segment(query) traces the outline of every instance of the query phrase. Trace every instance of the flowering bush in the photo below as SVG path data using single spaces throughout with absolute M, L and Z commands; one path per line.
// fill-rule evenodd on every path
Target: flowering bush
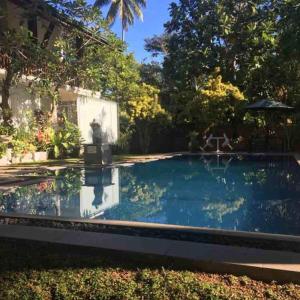
M 48 127 L 42 127 L 38 129 L 36 136 L 36 142 L 37 150 L 40 151 L 47 151 L 50 147 L 51 149 L 51 136 L 52 128 L 47 126 Z

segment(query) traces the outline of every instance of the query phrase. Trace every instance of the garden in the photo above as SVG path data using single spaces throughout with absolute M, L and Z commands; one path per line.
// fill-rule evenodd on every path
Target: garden
M 235 4 L 193 1 L 189 3 L 183 2 L 170 5 L 170 19 L 165 25 L 165 33 L 145 40 L 145 48 L 153 57 L 153 63 L 138 63 L 132 54 L 128 53 L 126 45 L 113 34 L 100 12 L 92 6 L 78 2 L 68 10 L 68 18 L 78 18 L 80 23 L 89 26 L 91 34 L 96 37 L 105 35 L 109 45 L 96 46 L 90 39 L 85 42 L 85 50 L 79 54 L 74 42 L 77 34 L 82 34 L 77 28 L 71 29 L 66 40 L 64 35 L 55 40 L 51 51 L 35 42 L 24 27 L 21 32 L 9 31 L 4 35 L 1 51 L 5 57 L 7 77 L 1 83 L 2 93 L 0 134 L 1 144 L 0 155 L 15 163 L 32 159 L 46 158 L 44 151 L 51 158 L 78 157 L 81 141 L 78 129 L 66 116 L 63 111 L 58 111 L 58 119 L 53 118 L 60 101 L 60 88 L 66 84 L 77 85 L 93 90 L 101 90 L 104 98 L 118 102 L 120 115 L 120 135 L 118 143 L 112 147 L 115 153 L 150 153 L 182 151 L 198 151 L 204 144 L 203 136 L 228 134 L 236 151 L 261 151 L 266 149 L 257 146 L 268 134 L 268 151 L 279 152 L 297 151 L 299 147 L 299 68 L 299 28 L 297 20 L 299 8 L 293 1 L 276 1 L 259 4 L 239 1 Z M 26 70 L 35 75 L 26 88 L 34 96 L 49 98 L 50 110 L 24 111 L 24 122 L 15 122 L 8 99 L 10 90 L 22 81 Z M 250 112 L 246 106 L 262 99 L 267 99 L 279 101 L 294 108 L 292 112 Z M 61 1 L 53 1 L 52 6 L 67 13 Z M 61 60 L 61 52 L 66 59 Z M 159 57 L 159 62 L 154 60 Z
M 68 229 L 75 227 L 74 217 L 86 228 L 92 228 L 93 223 L 102 225 L 106 234 L 115 233 L 104 222 L 121 222 L 132 236 L 139 237 L 128 223 L 138 222 L 142 232 L 149 230 L 149 237 L 170 240 L 170 236 L 152 236 L 148 226 L 194 226 L 196 230 L 214 230 L 214 240 L 206 233 L 207 240 L 187 240 L 192 243 L 212 241 L 213 246 L 249 247 L 254 251 L 290 251 L 292 258 L 282 263 L 280 255 L 266 267 L 276 271 L 276 266 L 295 267 L 295 279 L 299 274 L 299 267 L 293 260 L 299 253 L 299 194 L 300 134 L 300 0 L 178 0 L 170 3 L 167 18 L 161 34 L 147 37 L 143 43 L 149 60 L 138 60 L 124 36 L 136 18 L 142 18 L 146 0 L 53 0 L 31 1 L 24 11 L 24 21 L 10 27 L 9 8 L 10 0 L 0 0 L 0 181 L 0 226 L 43 224 L 50 230 L 59 230 L 59 217 Z M 300 285 L 257 281 L 244 276 L 222 275 L 203 273 L 191 263 L 154 255 L 134 254 L 83 247 L 1 238 L 0 247 L 0 280 L 0 299 L 300 299 Z M 100 95 L 98 100 L 116 103 L 118 117 L 115 124 L 118 129 L 118 141 L 110 144 L 115 164 L 107 167 L 85 165 L 82 159 L 84 141 L 77 112 L 71 109 L 81 96 L 78 90 Z M 221 144 L 222 155 L 216 155 L 215 141 L 210 145 L 210 138 L 223 137 L 231 143 L 227 149 Z M 42 39 L 35 29 L 44 17 L 48 22 Z M 121 39 L 112 29 L 119 16 L 122 29 Z M 287 235 L 273 249 L 275 235 Z M 26 220 L 39 220 L 35 223 L 22 223 L 21 213 Z M 263 260 L 258 272 L 265 272 Z M 265 107 L 256 107 L 261 103 L 268 103 Z M 239 244 L 239 237 L 246 243 Z
M 278 284 L 274 282 L 268 283 L 253 280 L 245 276 L 238 277 L 231 275 L 219 275 L 195 272 L 187 266 L 183 268 L 178 266 L 175 261 L 162 261 L 156 257 L 147 257 L 147 259 L 141 255 L 124 253 L 117 253 L 77 247 L 11 240 L 2 240 L 0 247 L 1 256 L 7 258 L 0 261 L 0 270 L 4 275 L 0 277 L 0 297 L 4 299 L 160 299 L 281 299 L 299 299 L 299 285 L 293 284 Z M 36 253 L 33 259 L 32 252 Z

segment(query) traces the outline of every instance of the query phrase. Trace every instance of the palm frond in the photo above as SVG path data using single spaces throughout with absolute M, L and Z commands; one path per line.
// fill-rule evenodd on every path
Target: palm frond
M 125 0 L 123 4 L 124 5 L 123 9 L 124 11 L 124 15 L 125 19 L 123 24 L 124 28 L 126 28 L 127 30 L 128 25 L 132 25 L 134 22 L 134 17 L 135 13 L 134 10 L 130 4 L 130 1 L 132 0 Z M 125 27 L 124 25 L 125 23 Z
M 136 16 L 141 20 L 143 21 L 143 13 L 141 7 L 137 4 L 137 0 L 127 0 L 128 5 Z
M 147 1 L 145 0 L 135 0 L 136 4 L 141 7 L 144 8 L 146 7 L 147 3 Z
M 100 7 L 110 4 L 113 0 L 95 0 L 94 6 Z
M 120 8 L 120 0 L 116 1 L 114 1 L 111 5 L 108 11 L 107 16 L 106 18 L 109 24 L 112 25 L 115 23 L 118 13 L 118 12 Z
M 128 29 L 128 25 L 133 25 L 135 16 L 136 16 L 143 21 L 143 15 L 142 8 L 146 7 L 146 0 L 95 0 L 95 6 L 101 7 L 110 4 L 110 7 L 108 11 L 106 19 L 110 25 L 114 24 L 118 15 L 120 17 L 123 29 L 126 30 Z

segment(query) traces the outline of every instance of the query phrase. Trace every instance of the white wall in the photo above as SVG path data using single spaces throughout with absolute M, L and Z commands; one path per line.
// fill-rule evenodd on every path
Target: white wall
M 10 89 L 10 96 L 9 101 L 12 111 L 13 116 L 13 120 L 15 124 L 21 124 L 26 122 L 26 112 L 34 112 L 34 110 L 40 109 L 43 111 L 50 111 L 50 102 L 46 99 L 41 99 L 38 97 L 36 97 L 30 93 L 25 84 L 20 83 L 17 86 Z M 0 103 L 2 102 L 2 98 L 0 93 Z
M 63 102 L 68 101 L 76 103 L 77 109 L 77 124 L 79 127 L 84 143 L 92 143 L 92 131 L 90 124 L 94 119 L 101 125 L 102 137 L 103 143 L 113 144 L 117 142 L 119 135 L 119 127 L 118 104 L 112 101 L 108 101 L 101 99 L 100 92 L 92 93 L 92 91 L 77 88 L 69 90 L 67 89 L 61 89 L 60 94 Z M 26 112 L 30 111 L 33 112 L 38 108 L 44 112 L 50 111 L 51 101 L 45 97 L 41 99 L 31 94 L 26 86 L 26 83 L 21 82 L 15 87 L 11 88 L 10 93 L 10 104 L 15 124 L 20 124 L 26 121 Z M 0 93 L 0 103 L 2 101 Z M 3 77 L 0 73 L 0 79 Z
M 116 143 L 119 133 L 118 108 L 117 102 L 108 101 L 100 99 L 96 96 L 87 96 L 79 95 L 77 99 L 77 111 L 78 125 L 80 129 L 84 143 L 92 143 L 92 130 L 90 126 L 94 119 L 100 124 L 102 133 L 102 139 L 103 143 L 109 143 L 111 144 Z

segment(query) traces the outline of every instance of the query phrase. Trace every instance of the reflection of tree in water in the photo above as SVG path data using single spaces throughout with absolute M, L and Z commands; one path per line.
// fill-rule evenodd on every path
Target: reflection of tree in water
M 211 219 L 217 220 L 220 224 L 222 222 L 223 216 L 230 214 L 237 211 L 241 208 L 245 201 L 245 200 L 246 199 L 241 197 L 233 201 L 227 202 L 229 201 L 212 201 L 210 200 L 206 202 L 208 203 L 203 203 L 201 208 L 200 209 L 204 212 L 206 212 L 207 217 Z
M 60 210 L 63 209 L 78 205 L 74 200 L 79 193 L 81 185 L 81 176 L 80 171 L 67 170 L 56 173 L 54 178 L 42 182 L 37 184 L 19 187 L 13 191 L 5 193 L 0 193 L 0 211 L 8 213 L 19 213 L 39 215 L 57 215 L 58 210 L 57 205 L 57 200 L 59 199 Z
M 167 195 L 168 202 L 165 203 L 165 208 L 167 212 L 167 218 L 169 223 L 196 226 L 207 226 L 222 227 L 223 217 L 230 215 L 235 212 L 239 211 L 246 201 L 246 191 L 241 188 L 242 184 L 240 175 L 233 173 L 225 173 L 223 169 L 212 172 L 208 171 L 206 166 L 200 158 L 195 157 L 188 159 L 178 159 L 178 165 L 172 174 L 171 181 L 168 186 Z M 213 168 L 213 159 L 211 159 L 211 168 Z
M 142 164 L 137 164 L 129 168 L 120 168 L 120 204 L 106 210 L 104 216 L 107 219 L 137 220 L 175 224 L 255 231 L 300 234 L 300 170 L 295 161 L 287 159 L 263 158 L 243 158 L 243 160 L 234 159 L 226 171 L 220 171 L 209 172 L 198 157 L 190 158 L 185 157 Z M 79 194 L 82 183 L 81 170 L 67 170 L 56 174 L 56 178 L 48 184 L 37 185 L 19 188 L 13 193 L 0 195 L 0 212 L 12 212 L 16 211 L 26 213 L 55 215 L 56 195 L 59 195 L 61 208 L 74 216 L 78 210 Z M 95 197 L 93 205 L 98 205 L 103 193 L 102 189 L 95 185 Z M 110 184 L 110 176 L 103 174 L 103 178 Z M 97 174 L 92 174 L 92 179 L 102 177 Z
M 23 186 L 18 188 L 14 191 L 9 193 L 2 193 L 0 197 L 0 212 L 13 213 L 18 212 L 20 213 L 42 215 L 49 214 L 47 213 L 53 214 L 55 211 L 55 202 L 51 192 L 53 188 L 53 182 L 49 181 L 47 182 L 43 182 L 40 184 L 29 186 Z M 46 186 L 47 184 L 47 188 L 41 190 L 41 185 Z
M 121 168 L 120 171 L 121 179 L 120 177 L 121 183 L 120 189 L 121 195 L 121 201 L 119 205 L 106 212 L 105 217 L 109 219 L 110 218 L 128 220 L 138 220 L 138 219 L 151 216 L 161 211 L 163 209 L 161 200 L 165 193 L 166 189 L 162 187 L 153 181 L 157 181 L 144 178 L 144 179 L 134 175 L 134 173 L 131 173 L 131 168 Z
M 106 213 L 107 218 L 160 222 L 174 224 L 234 229 L 252 231 L 279 232 L 300 232 L 294 226 L 300 224 L 299 217 L 296 213 L 299 209 L 300 190 L 296 191 L 300 181 L 299 170 L 295 170 L 295 165 L 284 159 L 241 157 L 241 160 L 234 158 L 226 170 L 215 170 L 211 173 L 199 158 L 195 157 L 189 158 L 184 157 L 134 166 L 122 170 L 121 201 L 120 206 Z M 214 158 L 212 158 L 210 167 L 214 166 Z
M 82 179 L 81 170 L 79 169 L 67 169 L 59 172 L 58 171 L 56 175 L 55 186 L 55 191 L 59 194 L 61 199 L 61 200 L 65 201 L 64 206 L 72 205 L 71 201 L 72 203 L 73 198 L 79 194 L 82 184 Z
M 268 161 L 258 169 L 244 174 L 245 184 L 252 187 L 252 201 L 249 202 L 247 211 L 245 215 L 245 227 L 258 231 L 267 232 L 277 232 L 289 234 L 300 234 L 300 214 L 298 213 L 300 209 L 300 191 L 299 187 L 300 179 L 300 170 L 293 158 L 283 158 L 279 160 L 272 159 L 272 162 Z

